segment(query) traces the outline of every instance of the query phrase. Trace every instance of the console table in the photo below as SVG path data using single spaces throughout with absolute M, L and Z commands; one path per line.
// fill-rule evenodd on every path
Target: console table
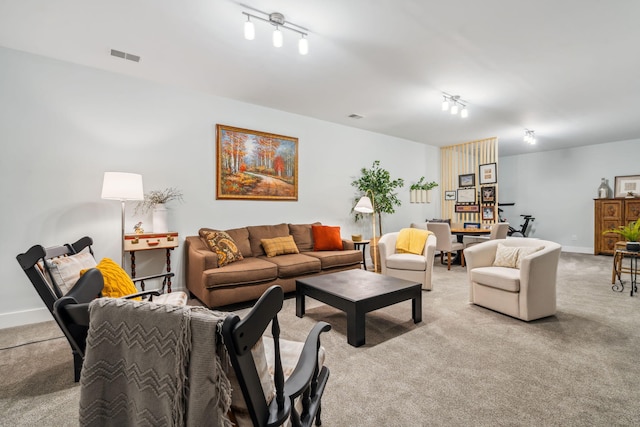
M 171 262 L 170 257 L 171 251 L 178 246 L 178 232 L 169 232 L 167 233 L 154 233 L 132 234 L 125 234 L 124 239 L 124 250 L 130 252 L 131 256 L 131 277 L 136 278 L 135 252 L 140 251 L 149 250 L 166 249 L 166 267 L 167 273 L 171 273 Z M 171 278 L 169 277 L 167 281 L 167 292 L 171 293 Z M 141 284 L 142 290 L 144 290 L 144 284 Z

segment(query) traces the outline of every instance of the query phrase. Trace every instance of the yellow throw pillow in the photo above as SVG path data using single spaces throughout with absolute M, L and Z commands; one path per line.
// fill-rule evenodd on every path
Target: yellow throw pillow
M 292 236 L 290 235 L 285 237 L 279 237 L 268 239 L 260 239 L 265 252 L 268 257 L 273 257 L 278 255 L 291 254 L 295 254 L 299 253 L 299 251 Z
M 107 297 L 117 298 L 137 293 L 138 291 L 129 275 L 116 263 L 109 258 L 103 258 L 96 267 L 102 274 L 104 281 L 104 287 L 102 291 L 102 296 Z M 86 269 L 81 271 L 81 276 L 88 270 Z

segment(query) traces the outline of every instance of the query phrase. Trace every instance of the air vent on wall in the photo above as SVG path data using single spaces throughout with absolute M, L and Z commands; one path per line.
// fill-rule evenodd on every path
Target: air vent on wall
M 135 55 L 120 51 L 113 49 L 111 49 L 111 55 L 117 57 L 135 62 L 139 62 L 140 60 L 140 56 Z

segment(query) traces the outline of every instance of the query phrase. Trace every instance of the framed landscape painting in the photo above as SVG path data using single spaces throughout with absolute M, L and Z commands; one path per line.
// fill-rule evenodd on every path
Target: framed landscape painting
M 216 199 L 236 199 L 298 201 L 298 138 L 291 137 L 238 128 L 216 124 Z

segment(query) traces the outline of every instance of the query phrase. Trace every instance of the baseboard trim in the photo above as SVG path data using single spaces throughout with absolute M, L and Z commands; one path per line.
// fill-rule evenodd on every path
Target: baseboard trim
M 51 313 L 45 308 L 37 308 L 39 309 L 34 309 L 0 314 L 0 329 L 3 329 L 18 326 L 49 321 L 53 320 Z
M 593 254 L 593 248 L 591 247 L 579 247 L 567 246 L 563 246 L 562 248 L 562 252 L 580 253 L 587 254 Z

